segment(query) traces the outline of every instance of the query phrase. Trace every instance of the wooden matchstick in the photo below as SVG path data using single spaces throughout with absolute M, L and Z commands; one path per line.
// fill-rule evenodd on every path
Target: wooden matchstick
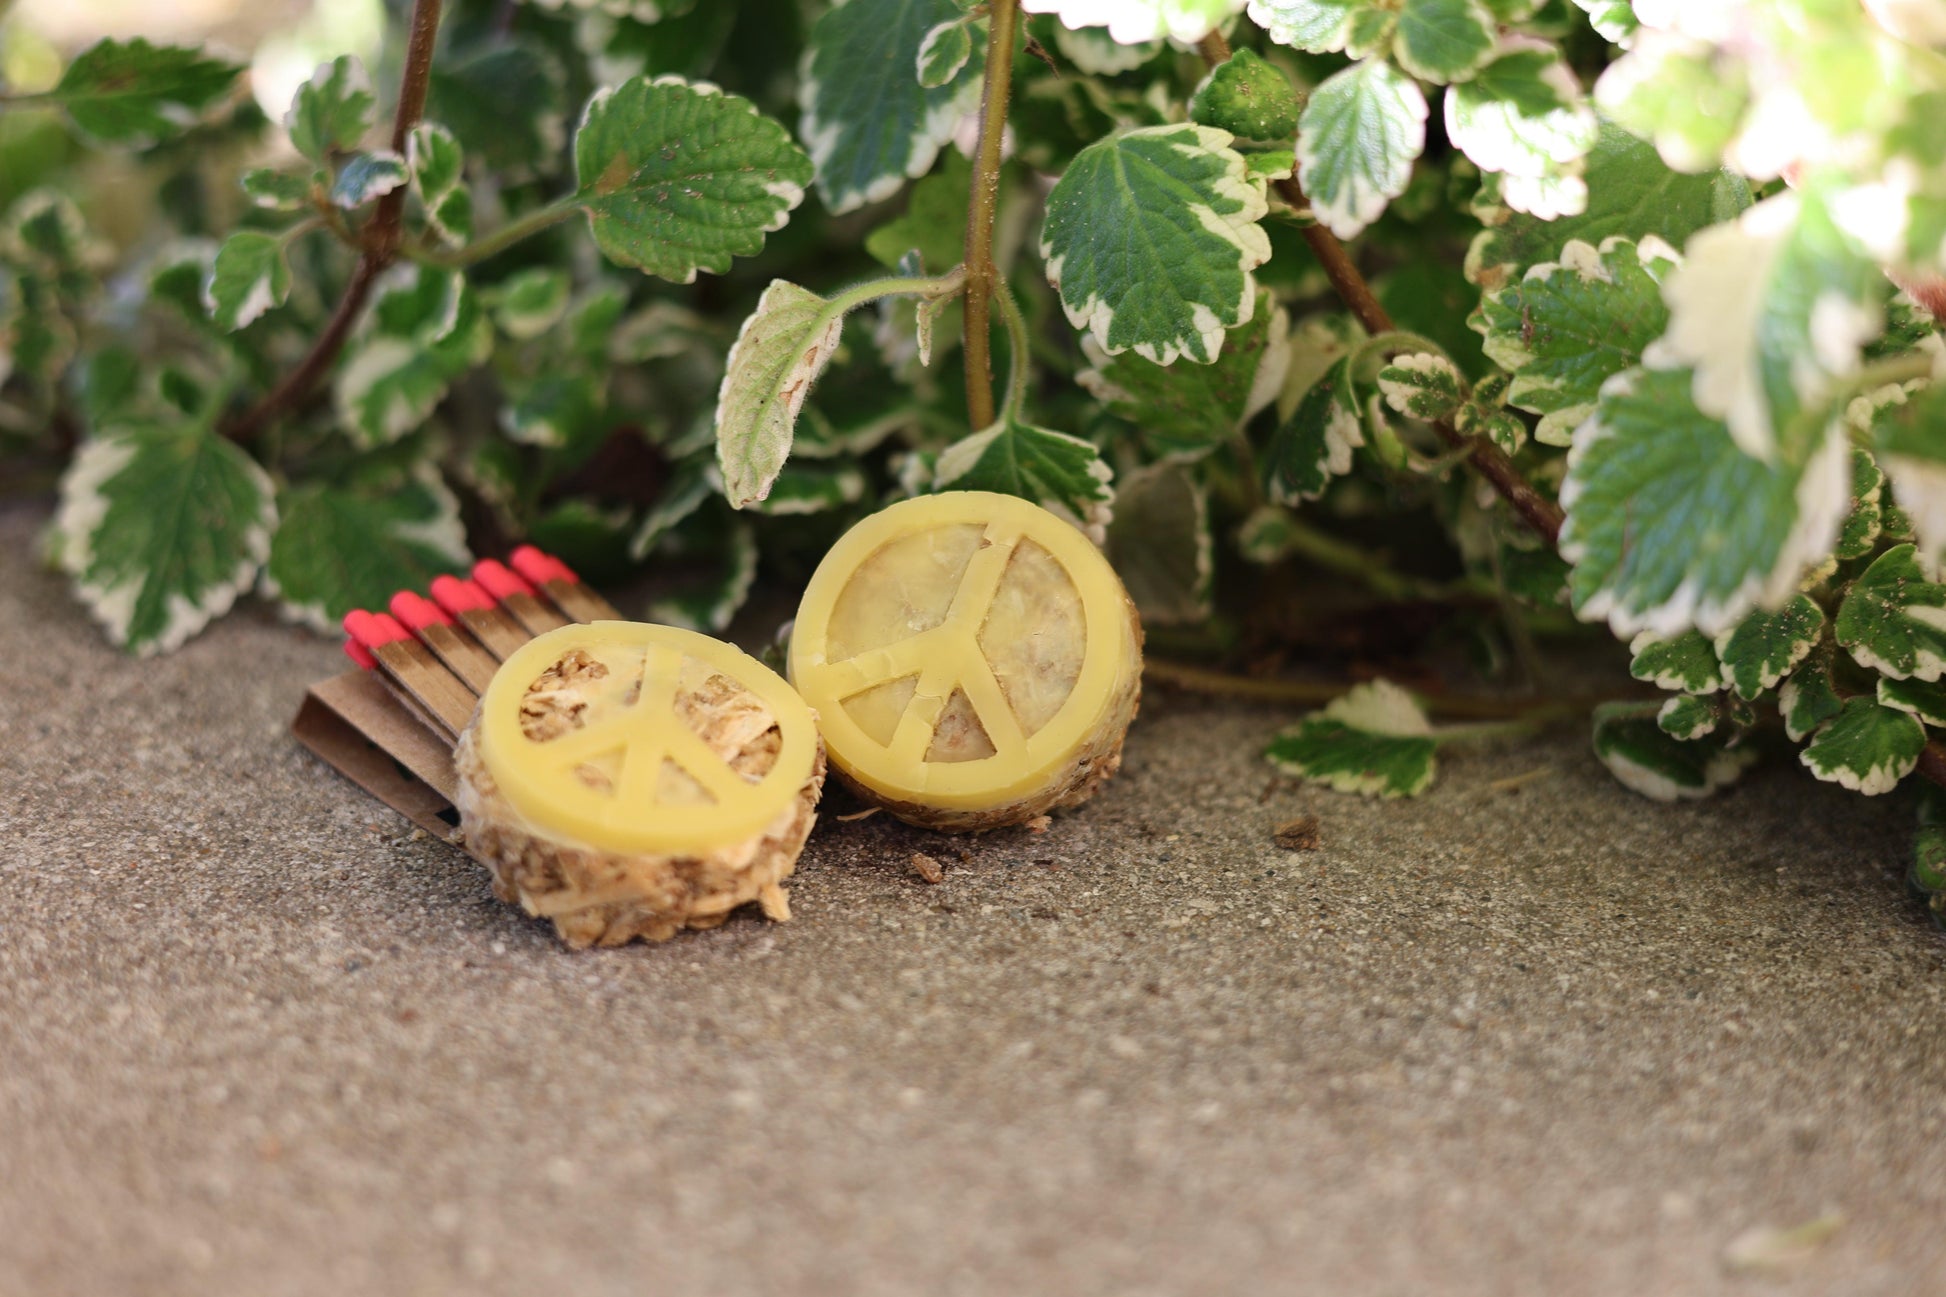
M 474 581 L 443 575 L 432 582 L 430 592 L 437 605 L 466 628 L 495 659 L 503 661 L 532 638 L 532 633 L 496 606 L 491 596 Z
M 523 545 L 512 551 L 509 561 L 514 571 L 551 599 L 558 608 L 572 620 L 581 622 L 624 619 L 612 605 L 581 582 L 577 574 L 558 559 L 530 545 Z
M 483 692 L 497 669 L 497 660 L 483 648 L 479 642 L 454 624 L 454 619 L 429 600 L 411 591 L 400 591 L 393 596 L 389 604 L 392 615 L 424 644 L 476 695 Z
M 569 624 L 570 620 L 541 598 L 526 580 L 496 560 L 484 559 L 477 562 L 472 572 L 475 582 L 497 601 L 501 609 L 509 614 L 534 637 Z
M 431 651 L 390 615 L 357 610 L 347 614 L 342 624 L 349 638 L 433 721 L 450 743 L 455 741 L 470 719 L 477 699 L 457 677 L 440 664 Z

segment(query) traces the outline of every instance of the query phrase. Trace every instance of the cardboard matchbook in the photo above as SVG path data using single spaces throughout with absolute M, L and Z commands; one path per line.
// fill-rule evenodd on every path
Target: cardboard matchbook
M 469 580 L 445 576 L 433 582 L 428 598 L 410 590 L 393 595 L 387 614 L 356 610 L 345 617 L 346 653 L 358 665 L 310 687 L 291 728 L 298 741 L 357 785 L 434 836 L 456 843 L 454 744 L 500 662 L 534 637 L 569 623 L 620 619 L 621 615 L 558 560 L 528 545 L 511 554 L 508 566 L 490 559 L 477 563 Z

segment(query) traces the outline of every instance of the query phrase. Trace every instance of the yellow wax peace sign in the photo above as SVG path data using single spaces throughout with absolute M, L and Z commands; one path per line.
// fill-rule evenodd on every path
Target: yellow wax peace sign
M 609 851 L 705 852 L 757 836 L 791 804 L 814 767 L 817 743 L 815 720 L 801 698 L 778 674 L 729 644 L 674 627 L 612 621 L 564 626 L 530 641 L 502 663 L 480 701 L 477 736 L 481 758 L 512 806 L 541 829 Z M 779 727 L 780 747 L 769 769 L 753 780 L 738 772 L 683 720 L 678 703 L 719 675 L 757 699 Z M 532 685 L 576 649 L 597 664 L 577 681 L 578 696 L 586 698 L 586 724 L 551 739 L 529 739 L 520 716 Z
M 793 629 L 789 668 L 792 681 L 817 712 L 830 759 L 851 778 L 887 798 L 971 811 L 1002 805 L 1039 792 L 1100 726 L 1136 651 L 1125 596 L 1108 562 L 1083 534 L 1047 510 L 1016 497 L 984 492 L 949 492 L 900 502 L 864 520 L 840 539 L 811 578 Z

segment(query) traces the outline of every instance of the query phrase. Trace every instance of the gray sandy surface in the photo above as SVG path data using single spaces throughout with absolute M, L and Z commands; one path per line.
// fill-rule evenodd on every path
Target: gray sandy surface
M 1126 774 L 1050 831 L 954 843 L 877 820 L 822 826 L 802 861 L 788 926 L 748 917 L 661 945 L 578 954 L 490 895 L 483 870 L 381 808 L 294 745 L 285 729 L 307 682 L 339 669 L 337 648 L 248 606 L 171 657 L 136 663 L 109 649 L 59 583 L 24 558 L 41 511 L 0 511 L 0 1153 L 0 1295 L 522 1293 L 1099 1294 L 1922 1294 L 1946 1290 L 1946 944 L 1900 887 L 1909 810 L 1892 798 L 1868 804 L 1778 765 L 1705 806 L 1655 807 L 1611 783 L 1580 736 L 1448 756 L 1434 792 L 1406 805 L 1369 803 L 1270 781 L 1256 751 L 1287 715 L 1155 697 L 1130 739 Z M 1831 1214 L 1843 1222 L 1820 1248 L 1752 1274 L 1725 1260 L 1738 1237 Z M 1277 850 L 1271 826 L 1306 810 L 1322 817 L 1321 851 Z M 915 849 L 946 861 L 946 883 L 928 887 L 908 866 Z

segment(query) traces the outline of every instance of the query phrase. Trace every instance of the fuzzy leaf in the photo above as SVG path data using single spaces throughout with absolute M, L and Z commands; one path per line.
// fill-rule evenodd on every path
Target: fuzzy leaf
M 292 282 L 282 237 L 248 229 L 231 235 L 218 252 L 203 289 L 203 301 L 217 327 L 231 332 L 248 325 L 270 309 L 285 302 Z
M 1735 781 L 1757 755 L 1750 747 L 1727 748 L 1715 737 L 1686 742 L 1669 735 L 1659 726 L 1653 712 L 1637 704 L 1608 704 L 1596 709 L 1592 745 L 1597 756 L 1624 787 L 1657 801 L 1701 798 Z
M 798 515 L 826 512 L 856 503 L 863 497 L 867 482 L 863 473 L 855 464 L 826 461 L 798 461 L 784 465 L 765 498 L 754 506 L 755 511 L 771 516 Z
M 1049 194 L 1041 251 L 1071 324 L 1088 329 L 1109 355 L 1132 349 L 1157 364 L 1172 364 L 1180 355 L 1203 364 L 1214 360 L 1223 346 L 1224 331 L 1251 320 L 1257 296 L 1252 271 L 1270 257 L 1269 240 L 1257 223 L 1268 209 L 1261 183 L 1248 180 L 1243 157 L 1231 148 L 1228 132 L 1186 123 L 1140 129 L 1096 142 L 1080 153 Z
M 395 590 L 425 588 L 435 576 L 464 571 L 471 566 L 457 501 L 432 472 L 426 471 L 379 489 L 307 484 L 279 494 L 280 523 L 263 576 L 263 593 L 281 602 L 288 615 L 320 631 L 332 632 L 347 612 L 359 608 L 384 608 Z
M 1692 625 L 1713 636 L 1758 607 L 1775 608 L 1789 600 L 1806 568 L 1828 556 L 1849 499 L 1849 456 L 1843 432 L 1833 432 L 1801 462 L 1758 460 L 1739 448 L 1723 424 L 1700 413 L 1691 401 L 1689 372 L 1633 370 L 1606 385 L 1595 413 L 1577 429 L 1561 496 L 1567 514 L 1560 549 L 1574 566 L 1571 585 L 1576 613 L 1585 620 L 1607 620 L 1619 635 L 1648 630 L 1667 636 Z
M 285 120 L 293 148 L 314 162 L 325 163 L 332 154 L 356 149 L 372 127 L 375 100 L 369 76 L 359 59 L 347 54 L 319 67 L 307 83 L 299 88 Z
M 1806 595 L 1797 595 L 1778 612 L 1757 611 L 1744 618 L 1738 625 L 1716 637 L 1714 648 L 1722 663 L 1725 675 L 1739 697 L 1750 701 L 1777 684 L 1810 653 L 1823 631 L 1826 619 L 1822 609 Z
M 1914 716 L 1862 696 L 1847 700 L 1837 715 L 1823 724 L 1800 755 L 1800 761 L 1820 779 L 1833 782 L 1868 796 L 1888 792 L 1913 769 L 1927 742 L 1924 728 Z
M 455 247 L 471 239 L 473 227 L 472 198 L 465 182 L 463 150 L 455 137 L 445 126 L 422 122 L 412 130 L 408 140 L 407 160 L 413 187 L 420 199 L 429 227 L 442 242 Z
M 1938 680 L 1946 670 L 1946 586 L 1929 579 L 1919 563 L 1913 546 L 1905 543 L 1885 552 L 1854 582 L 1839 609 L 1835 623 L 1836 640 L 1861 665 L 1897 679 Z
M 431 77 L 427 116 L 445 125 L 470 156 L 503 181 L 521 180 L 538 173 L 552 173 L 566 140 L 566 74 L 552 52 L 529 39 L 500 39 L 462 57 L 437 59 Z
M 1366 442 L 1349 356 L 1334 362 L 1307 390 L 1292 413 L 1275 432 L 1263 458 L 1262 469 L 1265 491 L 1273 503 L 1288 505 L 1319 497 L 1333 478 L 1350 472 L 1353 450 Z
M 1416 795 L 1427 787 L 1433 778 L 1437 740 L 1417 703 L 1397 685 L 1381 680 L 1358 686 L 1274 739 L 1265 752 L 1270 762 L 1289 775 L 1322 783 L 1339 791 L 1393 798 Z
M 1163 458 L 1196 458 L 1231 440 L 1251 417 L 1275 400 L 1288 364 L 1288 318 L 1268 292 L 1260 292 L 1249 323 L 1234 329 L 1217 359 L 1210 366 L 1159 366 L 1136 355 L 1103 356 L 1090 338 L 1083 345 L 1096 367 L 1079 372 L 1076 381 L 1119 416 L 1131 422 L 1154 453 Z
M 355 156 L 345 162 L 339 171 L 330 193 L 331 201 L 341 209 L 352 210 L 407 183 L 409 175 L 404 158 L 388 150 L 381 150 Z
M 1518 281 L 1483 296 L 1479 311 L 1468 321 L 1484 336 L 1487 357 L 1516 375 L 1507 400 L 1518 407 L 1544 416 L 1535 435 L 1544 445 L 1568 445 L 1574 428 L 1593 411 L 1602 386 L 1611 377 L 1640 363 L 1643 350 L 1663 332 L 1668 316 L 1659 289 L 1675 263 L 1676 254 L 1653 235 L 1639 245 L 1618 236 L 1605 240 L 1599 249 L 1578 240 L 1565 244 L 1561 261 L 1536 264 Z
M 111 38 L 100 41 L 77 56 L 45 98 L 62 106 L 79 129 L 103 143 L 146 146 L 179 134 L 230 92 L 244 68 L 225 60 L 209 58 L 197 48 L 152 45 L 139 37 L 125 42 Z
M 810 163 L 780 125 L 762 116 L 750 102 L 701 83 L 639 78 L 591 98 L 576 138 L 577 203 L 586 211 L 597 245 L 610 260 L 679 283 L 693 282 L 697 271 L 726 272 L 733 258 L 761 251 L 765 233 L 781 228 L 801 200 L 811 173 Z
M 1466 399 L 1465 382 L 1452 362 L 1443 356 L 1431 353 L 1415 353 L 1395 357 L 1376 376 L 1379 391 L 1393 411 L 1427 422 L 1445 419 L 1453 415 Z
M 1405 0 L 1399 14 L 1392 52 L 1400 67 L 1418 78 L 1438 83 L 1464 80 L 1489 56 L 1495 44 L 1496 24 L 1493 16 L 1476 0 Z
M 1724 681 L 1719 658 L 1710 640 L 1692 629 L 1667 639 L 1646 633 L 1636 636 L 1630 643 L 1631 660 L 1630 673 L 1634 678 L 1655 684 L 1659 688 L 1696 694 L 1711 693 L 1722 689 Z
M 1211 615 L 1212 542 L 1207 495 L 1188 468 L 1179 464 L 1162 463 L 1145 466 L 1123 477 L 1117 492 L 1113 519 L 1108 526 L 1106 552 L 1147 626 L 1197 624 Z
M 1246 0 L 1022 0 L 1021 8 L 1028 13 L 1055 13 L 1064 25 L 1071 28 L 1106 26 L 1112 39 L 1121 44 L 1134 44 L 1166 38 L 1187 43 L 1198 41 L 1244 7 Z
M 962 24 L 964 15 L 955 0 L 849 0 L 827 11 L 813 26 L 800 97 L 804 115 L 799 130 L 814 163 L 819 193 L 832 213 L 842 213 L 892 195 L 908 179 L 925 175 L 962 116 L 976 105 L 985 62 L 985 30 Z M 931 88 L 921 84 L 915 69 L 929 33 L 949 21 L 969 36 L 968 56 L 951 79 Z
M 1014 495 L 1066 513 L 1100 542 L 1114 496 L 1111 470 L 1092 443 L 1073 436 L 1024 424 L 1005 414 L 1000 421 L 982 432 L 965 437 L 941 452 L 934 470 L 932 490 L 982 490 Z
M 1318 219 L 1340 238 L 1352 238 L 1381 215 L 1390 201 L 1404 192 L 1425 142 L 1426 99 L 1417 84 L 1380 59 L 1369 59 L 1337 72 L 1316 88 L 1302 113 L 1297 150 L 1300 181 Z
M 836 350 L 842 332 L 843 314 L 825 299 L 786 281 L 774 279 L 743 326 L 727 360 L 715 417 L 715 433 L 726 498 L 738 509 L 765 498 L 789 455 L 795 422 L 810 389 Z
M 1211 71 L 1194 93 L 1189 107 L 1192 121 L 1222 130 L 1242 140 L 1283 142 L 1287 147 L 1296 134 L 1299 112 L 1298 100 L 1285 73 L 1247 48 L 1236 50 L 1231 58 Z
M 1533 180 L 1572 178 L 1580 197 L 1571 209 L 1578 213 L 1586 204 L 1586 186 L 1578 177 L 1579 163 L 1597 141 L 1598 123 L 1570 69 L 1553 47 L 1521 44 L 1509 46 L 1471 79 L 1450 89 L 1444 102 L 1448 137 L 1482 170 Z M 1517 187 L 1504 183 L 1502 195 L 1511 200 L 1521 195 Z M 1532 203 L 1512 204 L 1546 216 Z
M 1802 411 L 1815 415 L 1831 380 L 1856 370 L 1863 344 L 1879 333 L 1891 286 L 1874 263 L 1852 251 L 1816 196 L 1792 191 L 1752 208 L 1735 223 L 1704 230 L 1689 241 L 1684 261 L 1666 280 L 1669 326 L 1657 349 L 1657 362 L 1695 367 L 1695 405 L 1705 413 L 1725 420 L 1737 443 L 1750 455 L 1767 458 L 1793 437 L 1820 433 L 1820 418 L 1796 419 Z
M 1878 702 L 1885 706 L 1912 714 L 1929 726 L 1946 727 L 1946 683 L 1911 680 L 1899 680 L 1881 676 L 1877 681 L 1876 692 Z
M 268 553 L 278 518 L 269 476 L 235 444 L 203 427 L 131 426 L 106 433 L 84 444 L 64 474 L 54 532 L 60 565 L 74 578 L 77 593 L 116 644 L 142 654 L 173 650 L 230 607 L 237 595 L 248 588 Z
M 1837 714 L 1843 703 L 1831 678 L 1835 654 L 1829 643 L 1815 645 L 1807 658 L 1782 683 L 1778 697 L 1778 705 L 1788 737 L 1795 742 L 1801 742 L 1826 720 Z
M 1853 560 L 1870 554 L 1876 545 L 1882 530 L 1882 500 L 1884 475 L 1871 455 L 1860 448 L 1852 451 L 1852 481 L 1851 508 L 1842 527 L 1834 555 L 1841 560 Z
M 950 84 L 966 66 L 972 56 L 974 44 L 967 20 L 961 17 L 945 21 L 932 28 L 923 39 L 917 55 L 917 78 L 921 86 L 929 90 L 942 88 Z
M 1562 247 L 1572 238 L 1597 246 L 1617 235 L 1642 242 L 1652 234 L 1677 249 L 1697 230 L 1734 217 L 1751 203 L 1748 183 L 1726 172 L 1690 175 L 1673 171 L 1660 160 L 1652 146 L 1605 122 L 1584 162 L 1588 201 L 1584 211 L 1551 221 L 1518 213 L 1491 196 L 1497 193 L 1498 177 L 1490 177 L 1474 210 L 1488 228 L 1475 237 L 1466 258 L 1465 276 L 1488 291 L 1505 285 L 1535 263 L 1560 259 Z
M 397 441 L 429 418 L 455 379 L 487 358 L 492 344 L 491 326 L 461 274 L 411 265 L 389 278 L 376 296 L 367 329 L 356 339 L 336 378 L 335 395 L 340 422 L 359 444 L 373 446 Z

